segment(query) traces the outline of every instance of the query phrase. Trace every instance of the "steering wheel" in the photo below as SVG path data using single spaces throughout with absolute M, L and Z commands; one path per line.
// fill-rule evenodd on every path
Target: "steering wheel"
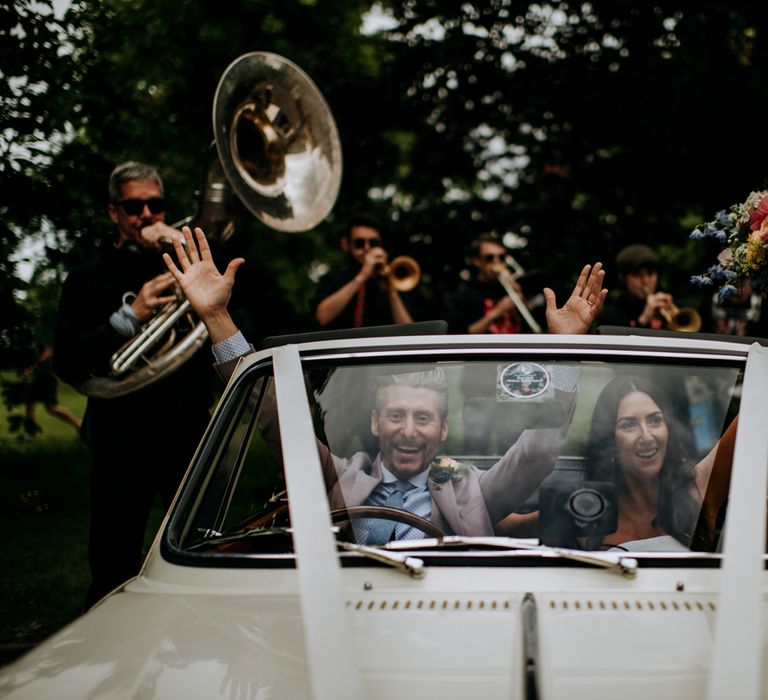
M 363 518 L 374 518 L 391 520 L 406 524 L 423 532 L 428 536 L 440 538 L 447 534 L 439 527 L 429 520 L 410 512 L 396 508 L 385 506 L 371 506 L 363 505 L 337 508 L 331 511 L 331 519 L 333 523 L 348 521 Z

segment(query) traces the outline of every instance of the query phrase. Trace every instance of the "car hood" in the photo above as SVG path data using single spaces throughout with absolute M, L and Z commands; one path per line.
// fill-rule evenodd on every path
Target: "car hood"
M 297 699 L 310 697 L 300 606 L 296 596 L 145 593 L 128 590 L 115 595 L 5 670 L 0 677 L 0 697 L 50 699 L 159 698 Z M 523 597 L 516 594 L 465 594 L 459 595 L 370 594 L 346 599 L 353 626 L 357 663 L 367 698 L 465 698 L 470 694 L 489 700 L 522 696 L 524 673 L 520 604 Z M 704 691 L 711 648 L 712 605 L 692 598 L 669 600 L 665 597 L 538 595 L 539 690 L 548 698 L 646 697 L 651 692 L 656 699 L 698 695 Z M 334 638 L 327 639 L 327 653 L 334 654 Z

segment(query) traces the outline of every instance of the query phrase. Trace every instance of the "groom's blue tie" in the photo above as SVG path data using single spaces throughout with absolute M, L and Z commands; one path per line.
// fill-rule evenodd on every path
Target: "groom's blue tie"
M 392 538 L 397 522 L 383 518 L 376 518 L 367 538 L 365 543 L 370 545 L 387 543 Z M 385 485 L 392 490 L 382 505 L 394 508 L 403 509 L 406 493 L 415 487 L 409 482 L 400 480 Z

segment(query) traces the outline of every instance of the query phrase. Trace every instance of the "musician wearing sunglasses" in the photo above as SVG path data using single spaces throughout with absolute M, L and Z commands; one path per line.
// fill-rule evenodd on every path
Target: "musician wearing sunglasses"
M 382 325 L 396 323 L 411 323 L 413 320 L 400 294 L 390 284 L 387 272 L 388 255 L 383 245 L 379 225 L 365 217 L 355 217 L 350 223 L 340 240 L 340 246 L 347 259 L 342 266 L 332 268 L 320 279 L 312 306 L 318 323 L 323 327 L 329 329 Z
M 470 245 L 470 258 L 475 269 L 473 277 L 460 286 L 451 305 L 452 315 L 449 321 L 452 332 L 458 333 L 481 334 L 515 333 L 530 332 L 524 325 L 514 302 L 500 282 L 500 276 L 506 275 L 509 284 L 513 286 L 522 300 L 522 292 L 517 282 L 513 279 L 505 261 L 508 253 L 499 236 L 490 232 L 481 234 Z
M 91 517 L 88 552 L 92 581 L 85 603 L 87 608 L 116 586 L 138 573 L 149 513 L 158 495 L 167 507 L 209 419 L 209 409 L 214 397 L 214 378 L 205 352 L 199 352 L 174 372 L 145 388 L 111 398 L 89 398 L 81 432 L 92 453 L 91 486 Z M 114 352 L 140 331 L 142 325 L 168 302 L 174 300 L 173 279 L 164 264 L 161 254 L 164 244 L 180 233 L 164 223 L 165 200 L 162 181 L 154 167 L 129 161 L 116 167 L 110 176 L 107 214 L 115 226 L 115 237 L 106 241 L 95 260 L 69 273 L 62 290 L 57 321 L 54 357 L 55 370 L 61 379 L 77 387 L 90 377 L 108 377 L 110 359 Z

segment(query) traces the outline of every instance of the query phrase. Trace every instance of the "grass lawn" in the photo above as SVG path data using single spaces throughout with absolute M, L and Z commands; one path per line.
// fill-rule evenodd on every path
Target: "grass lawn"
M 89 453 L 71 426 L 46 413 L 42 405 L 37 406 L 37 421 L 44 431 L 28 441 L 22 442 L 9 431 L 7 410 L 0 403 L 0 510 L 5 516 L 5 530 L 0 549 L 0 650 L 22 649 L 42 641 L 79 615 L 90 579 L 86 555 L 89 512 Z M 60 383 L 59 402 L 81 417 L 85 407 L 85 398 Z M 162 517 L 159 504 L 154 511 L 146 540 L 150 543 Z M 12 413 L 22 415 L 22 407 L 17 407 Z

